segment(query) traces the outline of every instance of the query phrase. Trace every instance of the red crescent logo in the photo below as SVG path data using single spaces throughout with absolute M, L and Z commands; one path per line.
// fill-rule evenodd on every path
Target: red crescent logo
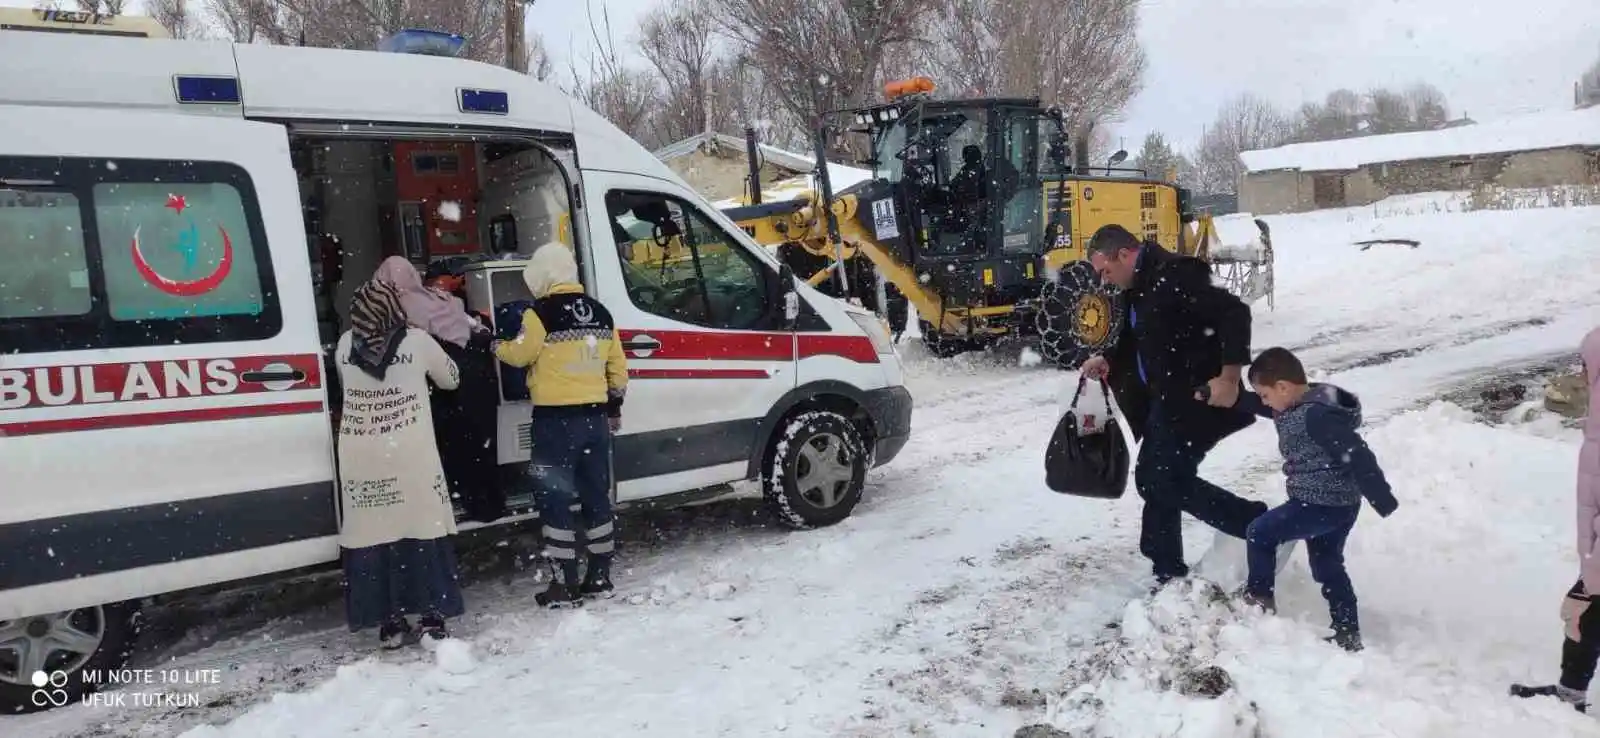
M 147 261 L 141 251 L 138 228 L 132 238 L 131 251 L 134 266 L 143 279 L 159 290 L 169 295 L 188 297 L 204 294 L 217 289 L 230 273 L 233 260 L 233 252 L 230 236 L 220 224 L 218 228 L 223 244 L 223 253 L 215 271 L 209 275 L 190 281 L 178 281 L 162 276 Z

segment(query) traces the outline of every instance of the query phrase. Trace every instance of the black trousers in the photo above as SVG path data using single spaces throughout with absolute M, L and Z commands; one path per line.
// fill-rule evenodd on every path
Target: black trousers
M 1269 508 L 1265 503 L 1246 499 L 1198 477 L 1198 468 L 1212 446 L 1193 443 L 1160 412 L 1159 406 L 1153 404 L 1135 465 L 1135 485 L 1144 502 L 1141 525 L 1140 550 L 1151 561 L 1153 574 L 1162 579 L 1188 576 L 1189 570 L 1184 560 L 1182 536 L 1182 515 L 1187 513 L 1225 534 L 1244 540 L 1249 525 Z
M 454 391 L 433 391 L 431 401 L 436 438 L 444 472 L 454 499 L 459 499 L 468 519 L 489 522 L 506 516 L 506 494 L 499 484 L 496 415 L 498 404 L 498 390 L 493 357 L 489 350 L 490 338 L 484 334 L 476 334 L 465 348 L 440 340 L 441 345 L 456 364 L 461 375 L 460 387 Z
M 1580 617 L 1578 626 L 1582 641 L 1574 641 L 1566 637 L 1563 641 L 1560 686 L 1587 692 L 1600 660 L 1600 608 L 1592 604 Z M 1581 580 L 1569 590 L 1569 594 L 1583 595 L 1583 585 Z

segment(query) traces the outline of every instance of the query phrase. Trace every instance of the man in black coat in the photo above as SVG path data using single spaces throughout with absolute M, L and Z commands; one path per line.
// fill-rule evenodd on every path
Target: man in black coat
M 1152 242 L 1142 242 L 1122 226 L 1108 225 L 1095 232 L 1088 246 L 1090 261 L 1103 280 L 1124 289 L 1124 328 L 1109 357 L 1093 356 L 1080 369 L 1086 377 L 1108 381 L 1135 439 L 1142 439 L 1135 467 L 1135 484 L 1144 502 L 1140 546 L 1159 584 L 1188 575 L 1180 531 L 1184 511 L 1225 534 L 1244 539 L 1248 524 L 1269 508 L 1265 503 L 1243 499 L 1198 477 L 1198 468 L 1207 453 L 1224 438 L 1253 424 L 1254 416 L 1232 409 L 1243 387 L 1242 368 L 1250 362 L 1251 313 L 1249 306 L 1212 282 L 1209 266 L 1195 258 L 1177 255 Z M 1209 386 L 1209 399 L 1198 400 L 1197 389 Z

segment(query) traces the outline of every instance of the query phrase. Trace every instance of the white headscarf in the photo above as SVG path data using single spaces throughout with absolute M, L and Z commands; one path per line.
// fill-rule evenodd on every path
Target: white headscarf
M 554 287 L 560 283 L 580 285 L 577 263 L 572 249 L 564 244 L 557 242 L 548 242 L 534 251 L 524 269 L 523 276 L 533 298 L 538 299 L 547 296 Z

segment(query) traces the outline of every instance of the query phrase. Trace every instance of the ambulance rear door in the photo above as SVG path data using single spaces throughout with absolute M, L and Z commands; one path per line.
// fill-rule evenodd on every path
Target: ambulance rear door
M 54 612 L 275 572 L 336 559 L 337 522 L 332 441 L 298 188 L 283 127 L 224 115 L 13 105 L 0 110 L 0 437 L 0 619 Z

